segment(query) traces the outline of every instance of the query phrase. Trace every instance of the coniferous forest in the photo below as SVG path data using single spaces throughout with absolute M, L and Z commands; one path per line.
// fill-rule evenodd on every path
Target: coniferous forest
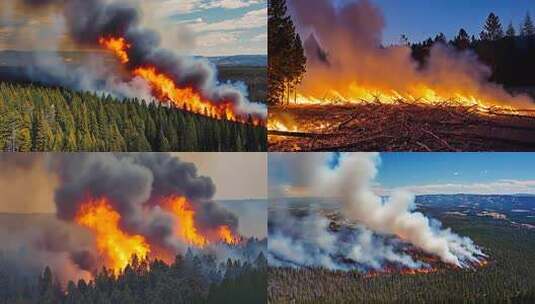
M 13 280 L 12 274 L 0 270 L 0 304 L 31 304 L 35 303 L 44 304 L 120 304 L 199 303 L 267 303 L 267 261 L 263 254 L 259 255 L 253 263 L 243 262 L 228 259 L 226 263 L 218 263 L 212 255 L 196 255 L 189 252 L 185 255 L 178 255 L 174 262 L 170 265 L 158 260 L 150 261 L 134 258 L 121 274 L 115 276 L 111 270 L 103 269 L 97 274 L 93 280 L 87 281 L 82 279 L 77 282 L 70 281 L 65 287 L 55 277 L 52 269 L 47 267 L 39 277 Z
M 450 227 L 463 235 L 467 235 L 484 248 L 484 252 L 489 255 L 489 262 L 485 267 L 478 269 L 450 270 L 444 269 L 434 273 L 410 275 L 396 272 L 371 276 L 359 271 L 335 271 L 323 268 L 304 268 L 298 269 L 269 267 L 268 299 L 270 303 L 535 303 L 535 255 L 533 254 L 535 246 L 535 230 L 513 227 L 496 220 L 471 217 L 440 218 L 445 227 Z
M 49 88 L 32 85 L 24 85 L 5 83 L 0 83 L 0 151 L 16 151 L 20 152 L 39 151 L 205 151 L 266 151 L 266 127 L 255 127 L 251 125 L 221 120 L 216 120 L 177 109 L 138 100 L 118 100 L 109 96 L 99 96 L 95 93 L 77 92 L 62 88 Z

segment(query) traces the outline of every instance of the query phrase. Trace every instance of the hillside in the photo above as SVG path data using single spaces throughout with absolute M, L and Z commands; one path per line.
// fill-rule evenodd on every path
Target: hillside
M 33 85 L 17 85 L 6 83 L 0 83 L 0 151 L 188 151 L 266 151 L 266 130 L 262 127 L 254 127 L 250 125 L 221 120 L 216 120 L 184 111 L 137 100 L 118 100 L 108 96 L 100 96 L 87 92 L 75 92 L 60 88 L 46 88 Z

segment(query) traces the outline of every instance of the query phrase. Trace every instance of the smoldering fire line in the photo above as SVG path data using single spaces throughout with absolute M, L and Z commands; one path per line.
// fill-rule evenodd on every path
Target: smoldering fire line
M 103 66 L 95 70 L 95 64 L 86 63 L 83 70 L 76 72 L 66 67 L 61 60 L 41 59 L 37 57 L 31 68 L 27 69 L 29 76 L 36 81 L 68 86 L 77 89 L 91 89 L 128 97 L 144 97 L 148 95 L 162 101 L 170 101 L 173 106 L 180 107 L 201 114 L 221 119 L 248 122 L 252 119 L 255 124 L 262 124 L 268 114 L 265 105 L 248 101 L 246 90 L 240 85 L 219 83 L 215 66 L 206 60 L 179 56 L 168 50 L 161 48 L 160 36 L 156 32 L 142 27 L 140 21 L 140 13 L 137 8 L 124 1 L 84 0 L 22 0 L 21 4 L 32 7 L 43 7 L 51 4 L 60 7 L 65 19 L 66 31 L 75 43 L 83 46 L 102 47 L 120 54 L 119 59 L 130 73 L 128 81 L 122 81 L 120 72 L 113 68 Z M 116 47 L 118 41 L 125 42 L 121 49 Z M 144 79 L 144 85 L 135 79 Z

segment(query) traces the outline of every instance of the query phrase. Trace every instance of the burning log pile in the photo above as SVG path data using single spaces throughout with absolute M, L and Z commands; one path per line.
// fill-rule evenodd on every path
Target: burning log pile
M 485 108 L 475 105 L 466 105 L 451 101 L 430 104 L 425 102 L 399 100 L 392 104 L 386 104 L 376 100 L 348 105 L 333 105 L 327 110 L 321 105 L 278 107 L 271 108 L 268 128 L 270 151 L 327 151 L 331 150 L 348 151 L 500 151 L 513 151 L 534 150 L 535 144 L 535 110 L 510 110 L 498 107 Z M 293 120 L 279 121 L 286 114 L 292 116 Z

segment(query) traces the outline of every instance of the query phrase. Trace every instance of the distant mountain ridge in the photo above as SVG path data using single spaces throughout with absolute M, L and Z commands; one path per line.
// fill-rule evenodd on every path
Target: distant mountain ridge
M 204 57 L 206 58 L 216 65 L 221 66 L 245 66 L 262 67 L 267 66 L 267 55 L 235 55 L 233 56 L 226 56 Z
M 196 58 L 205 58 L 214 64 L 220 66 L 239 66 L 262 67 L 267 66 L 267 55 L 234 55 L 230 56 L 209 56 L 211 57 L 196 56 Z M 34 53 L 30 51 L 8 50 L 0 50 L 0 65 L 5 66 L 17 66 L 24 65 L 31 61 Z M 91 53 L 87 51 L 63 51 L 58 54 L 65 59 L 65 63 L 71 64 L 75 64 L 81 60 L 85 56 Z M 56 55 L 56 53 L 51 51 L 42 51 L 38 53 L 43 56 L 49 56 L 51 57 Z M 108 60 L 112 60 L 114 56 L 110 56 Z
M 530 194 L 493 195 L 477 194 L 438 194 L 434 195 L 422 195 L 416 196 L 415 201 L 418 204 L 422 206 L 430 206 L 443 208 L 472 207 L 476 207 L 482 209 L 488 209 L 504 211 L 515 209 L 524 209 L 535 210 L 535 196 Z

